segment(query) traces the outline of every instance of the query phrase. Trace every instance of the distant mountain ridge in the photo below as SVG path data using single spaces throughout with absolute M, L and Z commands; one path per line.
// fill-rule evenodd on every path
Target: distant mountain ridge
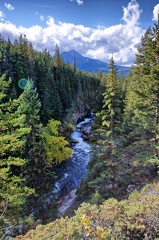
M 74 50 L 72 50 L 67 52 L 65 51 L 60 54 L 63 58 L 65 63 L 69 63 L 71 66 L 74 62 L 74 56 L 76 60 L 76 65 L 79 70 L 81 70 L 92 73 L 96 73 L 101 70 L 103 72 L 108 73 L 109 71 L 109 64 L 104 62 L 97 59 L 93 59 L 86 57 L 83 56 L 76 51 Z M 130 71 L 130 67 L 122 66 L 120 66 L 116 65 L 117 68 L 119 72 L 120 72 L 122 68 L 122 72 L 124 76 L 125 75 Z

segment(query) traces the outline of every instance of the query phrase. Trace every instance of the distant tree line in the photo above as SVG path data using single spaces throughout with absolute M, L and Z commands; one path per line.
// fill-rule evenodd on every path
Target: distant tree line
M 22 78 L 30 79 L 33 83 L 37 90 L 38 95 L 41 102 L 40 117 L 41 121 L 46 124 L 48 120 L 53 118 L 58 120 L 62 120 L 67 111 L 77 99 L 77 95 L 81 95 L 81 96 L 85 101 L 87 106 L 87 102 L 92 104 L 93 96 L 97 89 L 99 84 L 98 78 L 95 74 L 91 74 L 83 71 L 84 72 L 79 71 L 76 67 L 76 59 L 74 62 L 73 66 L 69 64 L 65 64 L 63 58 L 60 57 L 59 47 L 56 44 L 55 49 L 55 53 L 52 57 L 47 49 L 45 49 L 40 52 L 35 51 L 32 46 L 31 42 L 28 41 L 25 35 L 23 37 L 22 35 L 12 43 L 9 41 L 11 40 L 5 41 L 1 35 L 0 40 L 0 75 L 5 74 L 7 79 L 11 78 L 12 80 L 7 94 L 9 98 L 14 98 L 18 97 L 23 92 L 18 86 L 18 81 Z

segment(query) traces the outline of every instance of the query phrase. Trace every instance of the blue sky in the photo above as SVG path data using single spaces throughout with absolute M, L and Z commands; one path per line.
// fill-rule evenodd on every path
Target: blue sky
M 154 25 L 157 19 L 157 14 L 159 10 L 159 0 L 26 0 L 0 0 L 0 34 L 6 39 L 10 38 L 11 41 L 19 37 L 20 34 L 26 34 L 28 40 L 32 42 L 34 48 L 40 51 L 46 47 L 52 55 L 54 52 L 56 43 L 62 51 L 68 51 L 73 49 L 85 56 L 102 60 L 108 63 L 113 53 L 116 64 L 121 65 L 129 65 L 133 64 L 137 47 L 140 43 L 141 37 L 147 28 Z

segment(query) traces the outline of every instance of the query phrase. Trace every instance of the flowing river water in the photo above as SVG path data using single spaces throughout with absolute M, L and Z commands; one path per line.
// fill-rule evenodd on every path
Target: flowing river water
M 73 201 L 76 197 L 75 193 L 77 188 L 79 187 L 81 182 L 84 177 L 86 177 L 87 171 L 87 166 L 90 159 L 91 151 L 91 144 L 83 139 L 82 134 L 83 136 L 82 128 L 85 128 L 86 131 L 90 133 L 92 118 L 85 118 L 82 122 L 78 123 L 75 130 L 71 135 L 72 142 L 74 143 L 73 150 L 73 156 L 65 162 L 58 179 L 57 180 L 55 184 L 54 190 L 55 196 L 59 199 L 63 199 L 61 200 L 60 200 L 59 211 L 61 214 L 68 208 L 72 205 Z
M 88 124 L 88 127 L 90 127 L 91 118 L 85 118 L 84 121 L 83 121 L 76 125 L 76 129 L 75 130 L 71 135 L 72 141 L 74 142 L 73 151 L 73 156 L 69 159 L 66 162 L 64 166 L 61 171 L 59 179 L 56 181 L 54 191 L 57 197 L 68 194 L 71 190 L 78 188 L 80 184 L 82 179 L 86 176 L 87 170 L 87 166 L 90 159 L 91 145 L 86 141 L 82 138 L 82 134 L 81 127 Z

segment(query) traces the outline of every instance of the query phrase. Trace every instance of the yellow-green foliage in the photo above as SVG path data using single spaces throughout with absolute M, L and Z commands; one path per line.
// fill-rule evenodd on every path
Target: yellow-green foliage
M 131 194 L 127 200 L 120 201 L 120 202 L 114 199 L 110 199 L 104 202 L 99 206 L 95 205 L 91 205 L 87 203 L 83 203 L 80 208 L 76 211 L 76 215 L 71 218 L 67 218 L 69 217 L 59 219 L 45 226 L 41 225 L 37 226 L 36 230 L 29 231 L 25 236 L 19 236 L 15 239 L 27 240 L 31 239 L 36 240 L 65 240 L 67 239 L 72 240 L 76 239 L 77 240 L 87 239 L 102 240 L 106 239 L 109 240 L 121 240 L 125 239 L 136 240 L 158 239 L 159 235 L 159 183 L 156 184 L 150 184 L 143 188 L 141 192 L 136 191 Z
M 46 152 L 46 159 L 48 164 L 52 163 L 53 162 L 59 163 L 64 160 L 72 156 L 72 149 L 68 147 L 67 147 L 69 143 L 65 139 L 64 137 L 58 136 L 58 126 L 60 125 L 60 121 L 58 121 L 53 119 L 49 121 L 44 131 L 43 130 L 44 145 Z

